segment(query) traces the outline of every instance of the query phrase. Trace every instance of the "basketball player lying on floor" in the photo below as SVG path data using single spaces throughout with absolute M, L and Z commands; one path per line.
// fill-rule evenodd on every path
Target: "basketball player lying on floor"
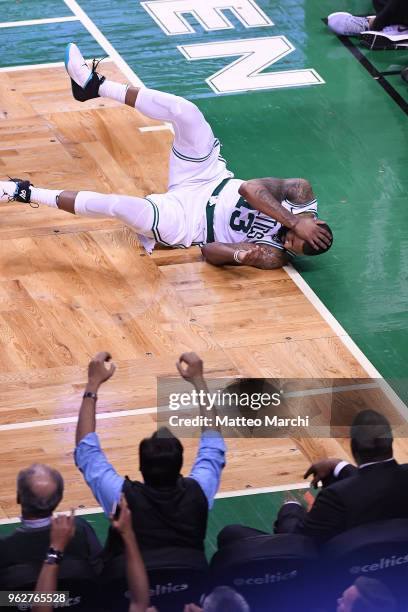
M 200 245 L 205 259 L 214 265 L 243 264 L 265 269 L 280 268 L 296 255 L 315 255 L 328 251 L 334 238 L 327 224 L 317 219 L 317 203 L 310 184 L 304 179 L 260 178 L 246 181 L 235 179 L 220 154 L 220 144 L 199 109 L 192 103 L 180 97 L 146 88 L 139 89 L 107 80 L 95 71 L 96 61 L 89 69 L 76 45 L 71 43 L 66 50 L 66 68 L 71 80 L 73 96 L 81 102 L 100 96 L 111 98 L 135 108 L 148 117 L 172 123 L 175 135 L 170 157 L 169 184 L 167 193 L 150 195 L 145 198 L 83 191 L 77 192 L 35 188 L 28 181 L 17 179 L 0 183 L 1 200 L 48 205 L 77 215 L 118 218 L 135 230 L 146 250 L 151 253 L 156 243 L 174 247 L 186 248 L 192 245 Z

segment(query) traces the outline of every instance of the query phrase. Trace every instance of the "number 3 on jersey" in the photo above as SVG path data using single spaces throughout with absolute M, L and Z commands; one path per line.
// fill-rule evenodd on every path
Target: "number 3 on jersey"
M 252 206 L 242 197 L 241 197 L 237 203 L 235 209 L 231 215 L 230 220 L 230 226 L 234 231 L 241 232 L 247 234 L 251 228 L 254 221 L 256 217 L 256 214 L 249 212 L 246 213 L 241 208 L 253 210 Z M 244 218 L 241 217 L 243 211 L 244 213 Z

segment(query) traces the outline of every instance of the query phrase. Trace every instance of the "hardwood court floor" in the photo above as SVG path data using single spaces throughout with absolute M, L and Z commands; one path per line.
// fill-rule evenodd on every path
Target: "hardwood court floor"
M 364 370 L 283 269 L 270 272 L 246 268 L 216 269 L 202 262 L 200 251 L 157 251 L 148 258 L 131 231 L 115 221 L 79 218 L 45 207 L 34 209 L 18 204 L 1 204 L 0 215 L 0 460 L 1 469 L 0 517 L 16 516 L 15 479 L 18 470 L 34 461 L 47 462 L 62 471 L 67 483 L 63 507 L 96 505 L 72 461 L 75 423 L 89 359 L 96 351 L 110 350 L 118 367 L 115 377 L 101 390 L 98 410 L 105 413 L 156 406 L 156 377 L 175 375 L 175 361 L 181 352 L 193 349 L 203 357 L 208 376 L 283 377 L 365 377 Z M 39 187 L 84 189 L 140 195 L 165 189 L 171 131 L 139 131 L 156 123 L 127 108 L 102 99 L 81 106 L 72 99 L 63 67 L 0 72 L 0 175 L 26 177 Z M 309 460 L 328 453 L 346 455 L 347 444 L 334 440 L 312 439 L 229 440 L 229 461 L 222 482 L 223 491 L 299 482 Z M 156 415 L 143 413 L 100 420 L 97 428 L 109 457 L 120 472 L 137 478 L 137 447 L 139 439 L 153 431 Z M 191 464 L 196 442 L 186 441 L 186 467 Z M 121 76 L 111 62 L 104 66 L 107 75 L 120 80 Z M 408 456 L 402 443 L 399 456 Z M 66 419 L 59 422 L 40 422 L 52 419 Z

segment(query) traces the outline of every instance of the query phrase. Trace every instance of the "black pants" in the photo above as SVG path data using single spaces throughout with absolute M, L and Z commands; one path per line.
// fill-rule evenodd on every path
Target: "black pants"
M 290 533 L 295 532 L 298 523 L 302 521 L 307 513 L 304 507 L 297 503 L 286 503 L 281 507 L 274 525 L 273 531 L 275 534 Z M 219 533 L 217 540 L 219 549 L 238 540 L 259 535 L 269 535 L 268 533 L 249 527 L 237 524 L 225 526 Z
M 372 29 L 378 31 L 389 25 L 403 24 L 408 26 L 408 4 L 407 0 L 373 0 L 374 9 L 376 13 L 376 17 L 373 24 Z

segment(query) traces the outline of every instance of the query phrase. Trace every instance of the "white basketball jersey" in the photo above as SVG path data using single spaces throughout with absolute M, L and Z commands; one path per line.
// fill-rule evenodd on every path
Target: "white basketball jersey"
M 284 250 L 281 234 L 282 225 L 274 219 L 254 209 L 238 192 L 241 185 L 244 181 L 237 179 L 231 179 L 225 186 L 217 198 L 214 215 L 214 229 L 215 241 L 227 243 L 249 242 L 265 244 Z M 317 216 L 317 201 L 315 199 L 305 204 L 294 204 L 285 199 L 282 204 L 286 209 L 295 214 L 310 212 Z

